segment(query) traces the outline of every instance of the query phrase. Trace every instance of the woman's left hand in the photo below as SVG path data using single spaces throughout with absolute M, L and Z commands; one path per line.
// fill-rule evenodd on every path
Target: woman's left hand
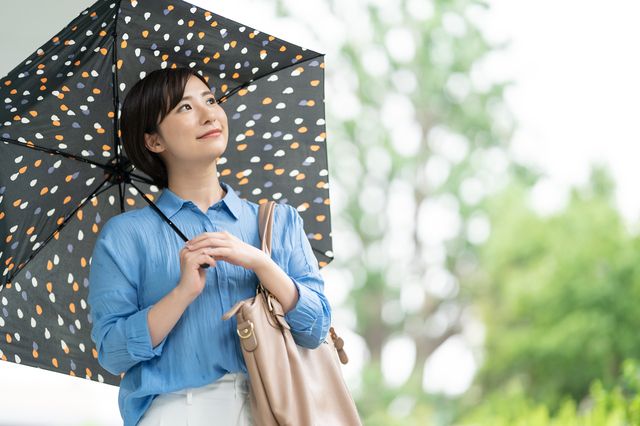
M 188 241 L 187 246 L 191 251 L 204 250 L 217 260 L 225 261 L 252 270 L 259 266 L 265 259 L 266 253 L 260 249 L 246 243 L 227 231 L 220 232 L 206 232 L 199 235 Z

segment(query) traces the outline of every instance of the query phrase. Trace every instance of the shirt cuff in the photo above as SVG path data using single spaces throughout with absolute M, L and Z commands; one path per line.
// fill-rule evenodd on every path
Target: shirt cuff
M 161 354 L 166 341 L 166 337 L 154 348 L 152 348 L 152 343 L 148 325 L 148 313 L 153 305 L 152 305 L 132 315 L 127 319 L 126 324 L 127 349 L 133 359 L 137 361 L 142 361 L 150 359 Z
M 285 314 L 285 318 L 294 331 L 305 333 L 311 333 L 318 319 L 319 314 L 323 311 L 322 305 L 317 296 L 313 291 L 298 282 L 293 277 L 291 279 L 298 291 L 298 299 L 295 307 Z

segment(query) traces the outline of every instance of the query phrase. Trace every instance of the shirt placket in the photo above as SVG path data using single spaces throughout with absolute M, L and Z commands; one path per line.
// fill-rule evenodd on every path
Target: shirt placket
M 225 262 L 216 262 L 216 267 L 213 269 L 216 275 L 217 285 L 217 289 L 222 309 L 225 310 L 229 308 L 231 303 L 229 293 L 222 287 L 226 285 L 228 272 L 225 266 Z M 204 224 L 205 232 L 220 232 L 221 230 L 213 224 L 212 218 L 209 216 L 212 214 L 218 213 L 221 205 L 217 204 L 205 215 Z

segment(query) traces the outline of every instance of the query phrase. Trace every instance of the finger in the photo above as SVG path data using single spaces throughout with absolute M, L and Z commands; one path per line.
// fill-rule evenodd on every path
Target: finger
M 210 265 L 211 266 L 215 266 L 216 264 L 216 259 L 211 255 L 207 253 L 200 253 L 196 258 L 198 264 L 206 263 Z

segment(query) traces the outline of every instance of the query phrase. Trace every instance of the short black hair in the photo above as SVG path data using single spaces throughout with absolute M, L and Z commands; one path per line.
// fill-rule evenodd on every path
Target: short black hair
M 177 106 L 183 96 L 186 85 L 190 77 L 194 76 L 198 78 L 210 88 L 207 79 L 191 68 L 179 67 L 154 70 L 136 83 L 130 90 L 123 103 L 120 121 L 121 137 L 124 148 L 128 157 L 136 168 L 147 174 L 160 189 L 168 187 L 168 175 L 166 166 L 159 155 L 148 150 L 145 145 L 144 133 L 155 133 L 159 125 L 171 110 Z

